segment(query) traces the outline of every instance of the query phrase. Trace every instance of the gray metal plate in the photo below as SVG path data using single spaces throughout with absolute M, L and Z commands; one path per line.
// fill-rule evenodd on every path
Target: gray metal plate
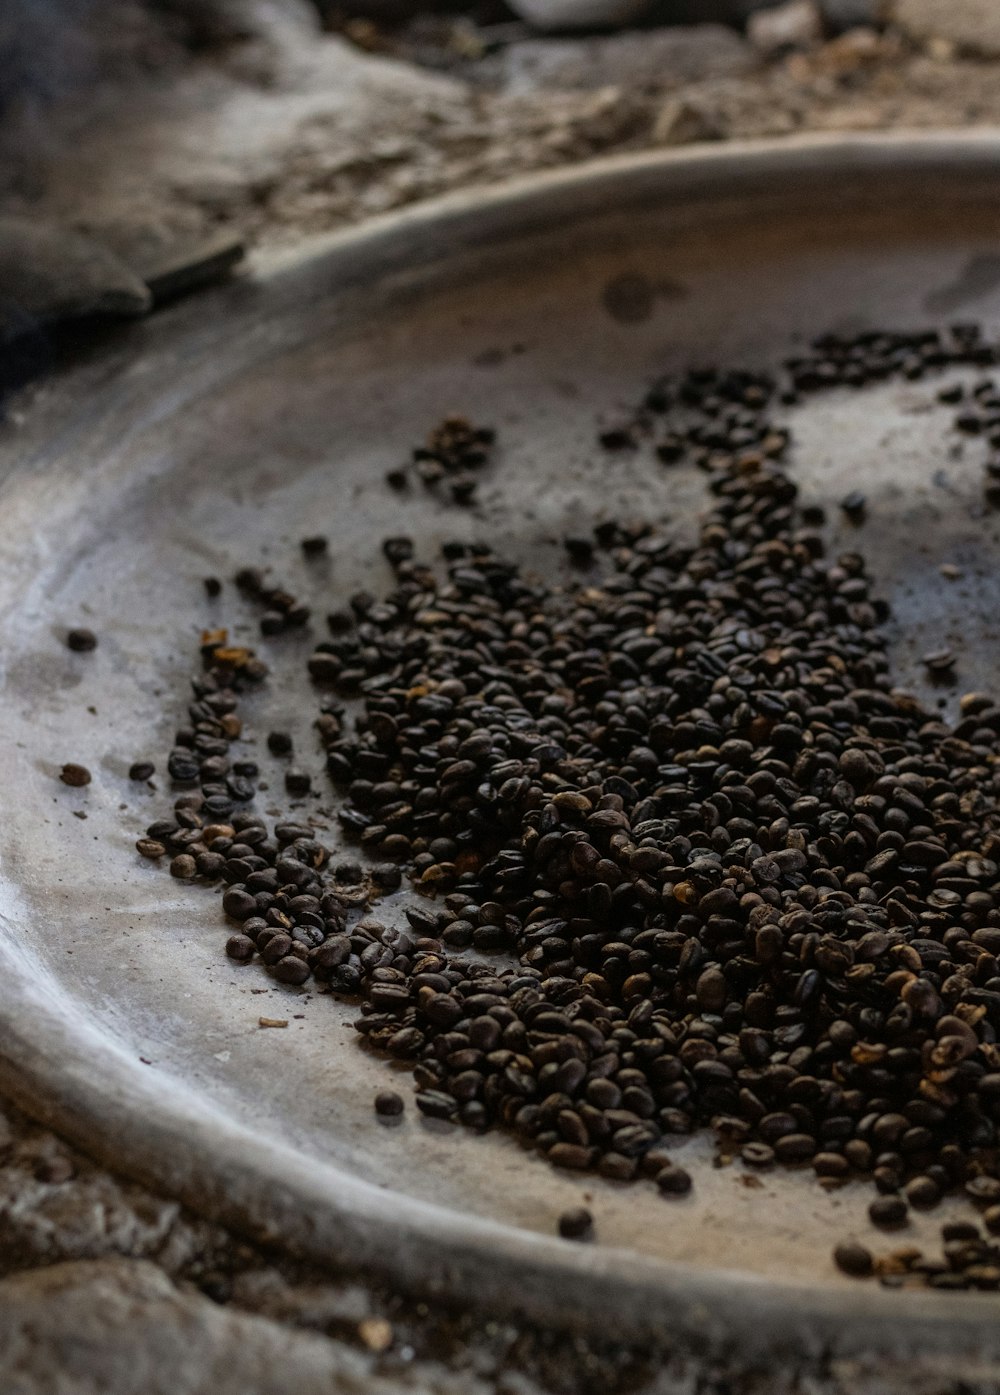
M 377 1123 L 370 1103 L 393 1069 L 359 1047 L 346 1007 L 226 961 L 222 919 L 214 895 L 178 884 L 134 854 L 133 840 L 170 799 L 128 784 L 128 763 L 149 754 L 163 766 L 202 626 L 221 622 L 256 644 L 274 668 L 270 685 L 246 706 L 250 738 L 287 723 L 316 773 L 322 765 L 310 728 L 316 702 L 301 679 L 306 637 L 264 642 L 232 587 L 209 603 L 200 579 L 261 558 L 322 613 L 357 587 L 390 584 L 378 540 L 405 530 L 430 557 L 444 538 L 484 536 L 543 572 L 561 569 L 559 537 L 607 517 L 645 516 L 686 534 L 706 504 L 702 474 L 662 469 L 647 451 L 610 457 L 595 445 L 598 423 L 615 421 L 654 373 L 696 361 L 773 364 L 821 328 L 905 327 L 969 317 L 1000 328 L 1000 143 L 985 137 L 813 140 L 611 162 L 394 217 L 162 314 L 28 396 L 0 441 L 0 606 L 4 695 L 0 768 L 0 1086 L 102 1158 L 247 1231 L 335 1263 L 368 1265 L 402 1282 L 537 1314 L 747 1351 L 898 1349 L 994 1355 L 995 1299 L 890 1293 L 850 1283 L 832 1269 L 830 1246 L 845 1234 L 868 1235 L 862 1187 L 824 1194 L 807 1173 L 779 1173 L 750 1184 L 743 1167 L 714 1168 L 704 1141 L 687 1145 L 697 1176 L 692 1198 L 667 1203 L 647 1184 L 620 1186 L 556 1172 L 498 1133 L 480 1138 L 408 1115 L 395 1130 Z M 981 511 L 980 445 L 955 453 L 949 411 L 934 404 L 935 383 L 817 397 L 796 415 L 795 472 L 806 498 L 830 504 L 832 546 L 862 547 L 895 611 L 894 650 L 900 684 L 919 688 L 921 652 L 948 643 L 960 651 L 958 692 L 996 684 L 997 525 Z M 387 490 L 382 476 L 449 409 L 497 427 L 501 444 L 473 512 Z M 586 1248 L 553 1238 L 557 1213 L 588 1196 L 601 1244 Z M 869 496 L 869 521 L 859 531 L 840 521 L 835 501 L 857 486 Z M 101 638 L 96 654 L 70 654 L 61 637 L 72 623 L 92 625 Z M 87 790 L 68 790 L 55 776 L 65 760 L 83 761 L 96 776 Z M 302 562 L 296 540 L 320 530 L 331 538 L 327 563 Z M 336 829 L 323 776 L 303 810 Z M 640 315 L 622 314 L 620 277 L 641 278 Z M 277 808 L 287 803 L 261 740 L 259 752 Z M 913 1226 L 913 1238 L 933 1241 L 941 1214 Z M 260 1030 L 259 1016 L 289 1018 L 287 1030 Z M 946 581 L 940 563 L 959 563 L 964 579 Z

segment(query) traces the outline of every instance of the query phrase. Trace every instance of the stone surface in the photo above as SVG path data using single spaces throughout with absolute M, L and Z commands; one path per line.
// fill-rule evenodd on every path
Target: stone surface
M 1000 7 L 995 0 L 894 0 L 890 13 L 894 21 L 910 36 L 921 41 L 937 39 L 948 41 L 962 51 L 991 58 L 1000 57 Z
M 653 127 L 652 136 L 654 143 L 670 146 L 723 138 L 724 132 L 720 124 L 709 111 L 689 101 L 678 99 L 669 102 L 660 110 Z
M 785 4 L 755 12 L 747 23 L 747 36 L 754 48 L 763 55 L 772 55 L 791 50 L 812 48 L 820 42 L 823 36 L 823 17 L 816 0 L 786 0 Z
M 155 304 L 161 304 L 223 278 L 237 266 L 245 255 L 245 246 L 240 238 L 228 233 L 184 235 L 147 226 L 105 230 L 104 239 L 120 259 L 139 275 L 148 288 Z
M 555 32 L 592 29 L 596 27 L 619 27 L 639 18 L 649 9 L 650 0 L 509 0 L 512 10 L 538 30 Z
M 43 219 L 9 216 L 0 218 L 0 338 L 11 337 L 32 326 L 86 315 L 133 316 L 143 314 L 151 305 L 151 294 L 142 279 L 100 242 Z
M 873 27 L 885 22 L 888 16 L 888 0 L 819 0 L 823 19 L 828 31 L 836 34 L 860 27 Z
M 753 54 L 738 34 L 722 26 L 704 25 L 608 35 L 584 40 L 527 40 L 509 45 L 498 61 L 499 76 L 506 92 L 512 95 L 555 90 L 588 89 L 615 86 L 632 91 L 652 87 L 666 89 L 716 78 L 743 76 L 754 66 Z
M 64 1264 L 0 1281 L 0 1367 L 5 1395 L 218 1395 L 247 1395 L 250 1391 L 291 1392 L 302 1395 L 394 1395 L 400 1384 L 375 1377 L 361 1354 L 348 1353 L 323 1338 L 220 1307 L 195 1292 L 179 1290 L 158 1268 L 148 1262 L 109 1259 Z

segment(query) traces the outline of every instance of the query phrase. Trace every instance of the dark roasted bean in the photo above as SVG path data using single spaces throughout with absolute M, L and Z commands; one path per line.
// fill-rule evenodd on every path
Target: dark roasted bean
M 92 777 L 90 771 L 82 765 L 75 763 L 67 763 L 62 766 L 60 772 L 60 778 L 64 784 L 74 787 L 82 787 L 91 783 Z
M 558 1233 L 563 1238 L 581 1241 L 593 1239 L 594 1230 L 593 1216 L 585 1207 L 574 1207 L 562 1213 L 558 1221 Z
M 833 1257 L 837 1266 L 843 1273 L 856 1278 L 864 1278 L 869 1276 L 873 1273 L 874 1265 L 871 1253 L 861 1245 L 853 1243 L 843 1243 L 835 1247 Z
M 905 1225 L 908 1220 L 908 1210 L 905 1200 L 897 1196 L 881 1196 L 871 1203 L 868 1209 L 869 1217 L 873 1224 L 885 1229 L 895 1229 Z
M 692 1187 L 692 1180 L 690 1175 L 685 1169 L 675 1166 L 671 1166 L 662 1169 L 657 1174 L 655 1179 L 657 1187 L 662 1194 L 672 1196 L 680 1196 L 688 1194 Z

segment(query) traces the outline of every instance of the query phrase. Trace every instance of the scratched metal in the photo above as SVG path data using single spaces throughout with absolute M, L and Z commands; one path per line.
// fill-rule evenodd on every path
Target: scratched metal
M 803 1173 L 750 1178 L 740 1165 L 717 1169 L 703 1140 L 685 1146 L 697 1179 L 692 1198 L 665 1203 L 648 1184 L 622 1186 L 556 1172 L 499 1133 L 480 1138 L 420 1120 L 411 1104 L 398 1128 L 376 1122 L 371 1100 L 393 1069 L 359 1047 L 347 1007 L 226 961 L 217 894 L 178 884 L 134 854 L 134 839 L 169 800 L 127 782 L 128 763 L 148 755 L 162 768 L 202 626 L 221 624 L 250 639 L 256 623 L 230 587 L 209 603 L 200 580 L 262 557 L 321 614 L 356 588 L 390 584 L 378 540 L 405 530 L 431 558 L 444 538 L 486 536 L 528 565 L 555 575 L 564 567 L 557 538 L 606 517 L 645 516 L 688 536 L 706 502 L 703 474 L 659 466 L 648 450 L 608 457 L 594 442 L 656 372 L 693 362 L 776 363 L 821 327 L 911 326 L 972 317 L 1000 326 L 1000 264 L 996 256 L 1000 146 L 990 138 L 821 139 L 612 162 L 422 209 L 323 243 L 138 325 L 24 397 L 0 436 L 0 603 L 3 686 L 0 787 L 0 1085 L 105 1160 L 248 1232 L 337 1263 L 360 1264 L 409 1285 L 586 1324 L 609 1314 L 617 1331 L 658 1331 L 717 1350 L 908 1350 L 993 1358 L 995 1299 L 900 1295 L 850 1283 L 831 1267 L 830 1246 L 846 1233 L 868 1238 L 863 1188 L 824 1193 Z M 928 695 L 952 707 L 960 690 L 997 686 L 998 527 L 981 509 L 981 444 L 957 442 L 929 381 L 820 396 L 796 413 L 793 468 L 804 498 L 829 505 L 831 546 L 863 549 L 894 611 L 893 654 L 900 685 L 921 688 L 920 653 L 947 643 L 958 651 L 958 686 Z M 386 489 L 382 476 L 449 409 L 497 427 L 500 445 L 474 512 Z M 274 678 L 246 707 L 250 738 L 288 724 L 320 791 L 302 810 L 337 832 L 310 723 L 315 702 L 301 678 L 308 637 L 259 642 Z M 570 1245 L 553 1236 L 558 1212 L 589 1196 L 600 1244 Z M 868 523 L 850 527 L 835 504 L 855 487 L 868 495 Z M 70 654 L 61 636 L 75 622 L 99 632 L 96 654 Z M 305 563 L 296 540 L 321 530 L 331 538 L 328 560 Z M 90 788 L 70 791 L 55 776 L 67 759 L 94 770 Z M 256 745 L 270 790 L 260 806 L 285 806 L 278 766 Z M 940 1214 L 914 1223 L 914 1238 L 933 1241 Z M 287 1030 L 260 1030 L 260 1016 L 288 1019 Z

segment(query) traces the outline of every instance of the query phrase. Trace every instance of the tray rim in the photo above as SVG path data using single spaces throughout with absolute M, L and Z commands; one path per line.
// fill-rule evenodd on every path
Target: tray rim
M 959 1361 L 989 1362 L 989 1371 L 1000 1370 L 997 1300 L 986 1295 L 899 1294 L 865 1285 L 852 1289 L 801 1288 L 740 1273 L 657 1260 L 608 1247 L 575 1245 L 456 1213 L 361 1182 L 332 1166 L 318 1166 L 212 1111 L 188 1089 L 158 1090 L 155 1077 L 32 973 L 22 951 L 0 937 L 0 1093 L 112 1169 L 182 1201 L 198 1214 L 336 1269 L 365 1270 L 413 1291 L 584 1330 L 613 1330 L 616 1336 L 668 1340 L 677 1348 L 716 1358 L 821 1360 L 879 1353 L 891 1361 L 946 1360 L 953 1378 Z M 332 274 L 378 275 L 399 264 L 426 270 L 464 241 L 503 220 L 500 236 L 511 240 L 554 219 L 597 211 L 611 197 L 646 202 L 803 175 L 876 177 L 881 173 L 965 178 L 1000 175 L 1000 130 L 853 135 L 823 134 L 612 157 L 437 198 L 349 229 L 312 237 L 294 251 L 260 252 L 249 260 L 250 277 L 208 294 L 221 306 L 244 302 L 249 287 L 254 308 L 327 292 Z M 127 357 L 133 334 L 181 338 L 199 326 L 199 312 L 183 305 L 126 334 L 94 359 Z M 30 433 L 36 436 L 73 401 L 73 368 L 68 369 L 41 403 Z M 990 199 L 1000 205 L 1000 182 Z

